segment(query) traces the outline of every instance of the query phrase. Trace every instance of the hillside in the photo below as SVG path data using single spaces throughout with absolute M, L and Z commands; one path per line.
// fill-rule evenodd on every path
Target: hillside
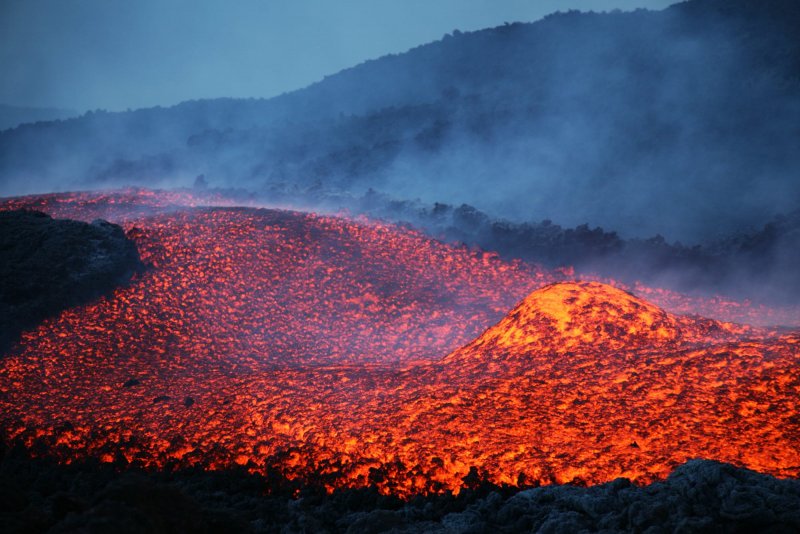
M 793 178 L 800 163 L 800 83 L 798 79 L 800 7 L 786 0 L 691 0 L 659 12 L 559 13 L 534 23 L 519 23 L 468 33 L 455 31 L 442 40 L 343 70 L 307 88 L 267 100 L 217 99 L 122 113 L 92 112 L 74 120 L 23 126 L 0 134 L 0 194 L 118 185 L 190 185 L 199 173 L 213 186 L 235 186 L 263 192 L 275 187 L 298 188 L 321 187 L 359 194 L 371 188 L 394 197 L 470 204 L 491 214 L 518 221 L 549 219 L 571 227 L 586 222 L 631 236 L 661 235 L 690 243 L 764 223 L 777 214 L 793 210 L 800 186 Z
M 381 363 L 436 359 L 473 338 L 499 317 L 522 295 L 555 279 L 551 274 L 523 264 L 501 261 L 496 255 L 450 246 L 403 228 L 290 211 L 243 208 L 195 208 L 174 206 L 166 213 L 141 216 L 142 208 L 157 206 L 160 199 L 152 194 L 105 196 L 101 194 L 46 195 L 55 202 L 35 207 L 56 216 L 91 221 L 101 215 L 123 225 L 149 269 L 109 300 L 99 300 L 81 308 L 74 308 L 26 333 L 24 341 L 40 343 L 40 350 L 58 361 L 64 335 L 77 335 L 76 343 L 92 354 L 95 347 L 105 347 L 96 357 L 103 361 L 110 352 L 137 353 L 137 357 L 123 356 L 128 365 L 117 364 L 120 383 L 150 373 L 154 357 L 178 352 L 192 356 L 192 361 L 219 364 L 218 358 L 231 358 L 231 370 L 289 368 L 301 365 L 319 366 L 358 362 Z M 0 223 L 15 203 L 34 199 L 13 199 L 0 203 Z M 26 270 L 32 262 L 19 264 Z
M 51 121 L 78 116 L 80 114 L 74 110 L 55 108 L 43 108 L 15 106 L 0 104 L 0 131 L 16 127 L 22 124 L 46 121 Z

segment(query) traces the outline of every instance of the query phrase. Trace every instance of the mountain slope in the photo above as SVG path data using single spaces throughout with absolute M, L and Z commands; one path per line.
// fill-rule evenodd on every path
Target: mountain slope
M 39 108 L 15 106 L 0 104 L 0 131 L 18 126 L 21 124 L 30 123 L 41 121 L 51 121 L 78 116 L 77 112 L 73 110 L 54 108 Z
M 269 100 L 209 100 L 125 113 L 93 113 L 72 121 L 24 127 L 0 135 L 0 192 L 17 193 L 31 189 L 122 184 L 190 183 L 200 173 L 212 184 L 263 190 L 269 186 L 308 187 L 316 184 L 357 193 L 372 187 L 396 197 L 469 203 L 494 215 L 526 220 L 548 218 L 570 226 L 587 222 L 632 235 L 663 235 L 691 242 L 748 225 L 761 224 L 777 213 L 791 211 L 800 188 L 792 178 L 800 164 L 800 108 L 798 7 L 786 0 L 750 1 L 693 0 L 659 12 L 557 14 L 531 24 L 515 24 L 469 33 L 456 33 L 403 54 L 384 57 L 341 72 L 307 88 Z M 36 175 L 35 186 L 19 180 Z

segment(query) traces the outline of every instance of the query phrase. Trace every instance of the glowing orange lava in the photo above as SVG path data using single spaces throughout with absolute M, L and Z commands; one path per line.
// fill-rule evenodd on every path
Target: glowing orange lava
M 493 255 L 449 246 L 394 226 L 284 211 L 231 208 L 180 207 L 220 201 L 136 192 L 60 195 L 4 200 L 3 208 L 34 206 L 56 215 L 88 219 L 101 215 L 124 223 L 151 269 L 110 296 L 64 313 L 26 334 L 12 353 L 0 360 L 0 433 L 65 462 L 87 456 L 156 468 L 191 466 L 219 469 L 240 464 L 257 473 L 272 470 L 331 488 L 374 484 L 384 492 L 402 495 L 460 489 L 471 468 L 495 483 L 605 482 L 622 475 L 644 483 L 665 476 L 677 465 L 694 456 L 722 460 L 780 476 L 800 476 L 800 336 L 673 314 L 612 286 L 595 282 L 552 283 L 561 278 L 519 263 L 503 262 Z

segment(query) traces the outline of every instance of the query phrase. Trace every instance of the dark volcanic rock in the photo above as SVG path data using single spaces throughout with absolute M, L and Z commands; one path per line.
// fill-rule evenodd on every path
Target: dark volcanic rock
M 523 491 L 493 506 L 482 505 L 473 507 L 493 525 L 506 527 L 514 523 L 530 525 L 537 531 L 554 532 L 580 531 L 637 532 L 797 532 L 800 528 L 800 481 L 783 480 L 714 461 L 694 460 L 679 467 L 663 482 L 639 488 L 622 479 L 596 487 L 552 486 Z M 456 513 L 450 520 L 456 522 L 462 516 Z
M 105 293 L 125 282 L 142 267 L 135 244 L 127 239 L 121 227 L 101 220 L 89 223 L 67 220 L 55 220 L 43 213 L 32 211 L 0 211 L 0 353 L 8 350 L 21 332 L 66 308 L 84 303 Z
M 695 460 L 678 467 L 666 481 L 640 487 L 623 478 L 595 487 L 553 486 L 522 490 L 479 483 L 455 496 L 450 494 L 419 496 L 407 502 L 380 494 L 373 488 L 338 490 L 332 494 L 286 479 L 273 472 L 267 478 L 238 469 L 210 472 L 199 469 L 148 472 L 120 464 L 102 464 L 93 460 L 61 466 L 46 458 L 33 459 L 20 447 L 5 449 L 0 443 L 0 532 L 406 532 L 463 533 L 494 532 L 800 532 L 800 481 L 779 479 L 714 461 Z

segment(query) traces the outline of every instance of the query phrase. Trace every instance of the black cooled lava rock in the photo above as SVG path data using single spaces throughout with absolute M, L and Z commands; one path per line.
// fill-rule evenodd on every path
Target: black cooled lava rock
M 177 532 L 356 533 L 369 532 L 465 534 L 534 532 L 547 533 L 597 532 L 698 533 L 800 533 L 800 480 L 780 479 L 715 461 L 693 460 L 677 468 L 666 480 L 640 487 L 623 478 L 593 487 L 557 485 L 522 490 L 480 483 L 473 489 L 463 489 L 459 495 L 421 495 L 407 501 L 381 494 L 376 488 L 341 489 L 329 494 L 321 487 L 304 486 L 300 481 L 286 479 L 274 470 L 264 477 L 239 468 L 210 472 L 198 468 L 152 471 L 122 463 L 107 464 L 91 460 L 62 465 L 47 457 L 32 458 L 22 446 L 7 448 L 0 440 L 0 532 L 117 532 Z
M 29 328 L 66 308 L 85 303 L 128 281 L 133 274 L 143 268 L 135 244 L 128 239 L 120 226 L 100 220 L 90 223 L 68 220 L 57 220 L 41 212 L 22 210 L 0 212 L 0 354 L 6 352 L 22 331 Z

